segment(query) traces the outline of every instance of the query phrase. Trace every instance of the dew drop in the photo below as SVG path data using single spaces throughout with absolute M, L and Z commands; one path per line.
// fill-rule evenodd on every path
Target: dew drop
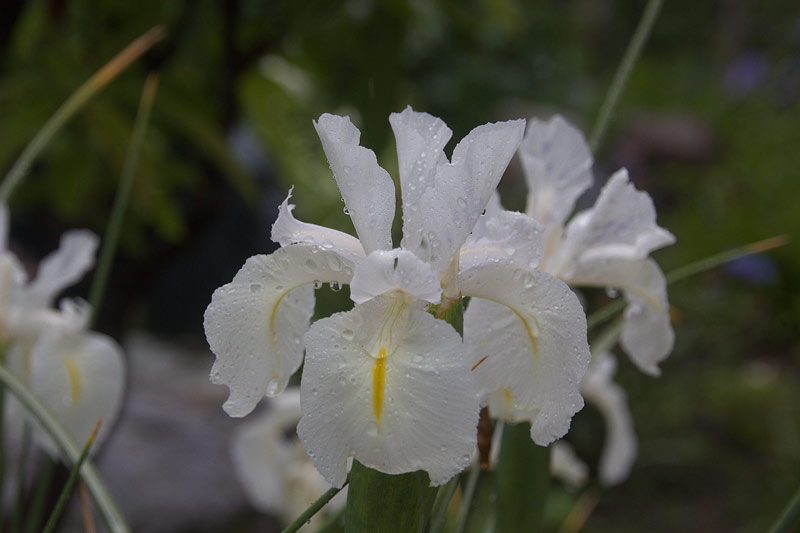
M 465 198 L 461 197 L 457 199 L 457 203 L 460 208 L 465 209 L 467 206 L 467 202 Z
M 423 356 L 418 354 L 413 357 L 413 362 L 416 363 L 421 363 L 423 360 Z
M 335 281 L 331 281 L 329 285 L 331 290 L 335 292 L 337 292 L 341 290 L 341 286 L 339 282 Z
M 318 280 L 314 280 L 313 283 L 314 290 L 315 289 L 320 289 L 322 286 L 322 282 Z
M 532 288 L 534 284 L 533 276 L 531 273 L 527 272 L 523 275 L 522 281 L 525 288 Z
M 378 428 L 376 423 L 372 421 L 370 421 L 367 426 L 367 433 L 372 436 L 376 436 L 378 432 Z
M 481 213 L 481 216 L 485 216 L 486 214 L 486 209 L 483 209 Z
M 273 378 L 274 379 L 270 380 L 267 386 L 266 393 L 267 396 L 274 396 L 278 393 L 279 387 L 279 382 L 277 379 Z
M 350 210 L 345 206 L 343 209 L 344 214 L 346 215 L 350 215 Z
M 354 336 L 354 332 L 350 329 L 346 329 L 342 331 L 341 335 L 344 339 L 349 341 L 353 340 Z
M 254 293 L 259 291 L 260 289 L 261 291 L 261 284 L 257 283 L 252 283 L 250 286 L 250 291 Z
M 612 287 L 607 287 L 605 291 L 607 296 L 610 298 L 615 298 L 619 295 L 619 291 L 616 289 Z

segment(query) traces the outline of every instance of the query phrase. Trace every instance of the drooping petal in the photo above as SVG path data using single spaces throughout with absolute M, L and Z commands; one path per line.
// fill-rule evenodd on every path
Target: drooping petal
M 547 227 L 562 225 L 572 211 L 578 197 L 591 186 L 593 157 L 590 150 L 581 132 L 559 116 L 555 116 L 547 122 L 531 118 L 519 152 L 529 189 L 529 194 L 526 212 Z
M 125 363 L 121 348 L 113 339 L 101 334 L 86 332 L 79 333 L 52 330 L 40 338 L 31 351 L 30 360 L 30 384 L 32 389 L 59 420 L 73 439 L 79 446 L 86 442 L 98 419 L 103 420 L 91 451 L 96 451 L 111 429 L 122 402 L 125 380 Z M 37 434 L 37 440 L 52 457 L 58 456 L 58 448 L 43 432 Z
M 396 202 L 394 184 L 388 173 L 378 165 L 375 155 L 371 150 L 360 146 L 360 132 L 351 122 L 349 118 L 324 113 L 314 124 L 357 233 L 366 253 L 376 250 L 388 250 L 392 248 L 391 227 L 393 222 Z
M 93 266 L 95 252 L 99 242 L 97 236 L 87 230 L 75 230 L 67 232 L 62 236 L 59 248 L 43 259 L 39 266 L 36 277 L 29 285 L 26 290 L 26 305 L 34 307 L 50 305 L 59 292 L 80 280 L 87 271 Z
M 606 422 L 606 439 L 601 456 L 599 466 L 600 481 L 606 485 L 615 485 L 626 479 L 629 474 L 637 454 L 637 441 L 633 426 L 632 418 L 624 390 L 612 380 L 616 367 L 616 360 L 609 354 L 596 354 L 581 387 L 585 399 L 599 409 Z
M 536 268 L 543 254 L 541 238 L 542 226 L 530 216 L 521 213 L 504 210 L 500 204 L 499 197 L 495 191 L 488 203 L 484 213 L 479 219 L 475 227 L 462 248 L 461 253 L 472 254 L 475 246 L 484 253 L 491 253 L 501 260 L 509 260 L 514 263 L 527 268 Z
M 674 333 L 671 325 L 665 278 L 657 263 L 651 259 L 634 260 L 595 258 L 578 262 L 572 277 L 567 280 L 571 285 L 578 286 L 608 287 L 623 290 L 628 304 L 625 311 L 625 321 L 621 339 L 622 347 L 641 371 L 654 376 L 660 375 L 658 364 L 666 358 L 672 350 L 674 339 Z
M 429 264 L 424 262 L 411 252 L 403 249 L 395 249 L 390 251 L 378 251 L 371 253 L 368 257 L 357 264 L 351 284 L 351 298 L 356 303 L 361 303 L 378 296 L 394 290 L 402 290 L 414 297 L 433 303 L 440 303 L 442 290 L 439 280 L 432 270 Z
M 576 296 L 565 283 L 541 271 L 521 268 L 509 262 L 482 262 L 479 257 L 466 257 L 462 254 L 462 291 L 465 296 L 472 296 L 464 321 L 465 340 L 473 365 L 475 377 L 493 415 L 512 421 L 528 420 L 532 423 L 531 436 L 537 444 L 546 445 L 567 433 L 572 416 L 584 406 L 579 392 L 580 382 L 587 368 L 590 357 L 586 336 L 586 322 L 583 310 Z
M 430 262 L 437 273 L 443 273 L 477 222 L 521 140 L 524 127 L 524 120 L 484 124 L 472 130 L 455 148 L 451 164 L 442 164 L 437 167 L 432 185 L 418 197 L 416 202 L 403 204 L 403 248 L 411 250 L 422 259 Z
M 209 345 L 217 358 L 211 372 L 211 381 L 230 387 L 230 396 L 223 406 L 228 415 L 240 417 L 248 414 L 265 394 L 273 396 L 284 390 L 290 377 L 301 364 L 303 353 L 302 336 L 307 330 L 314 306 L 313 289 L 307 285 L 315 281 L 349 283 L 354 269 L 352 262 L 333 251 L 313 245 L 295 244 L 281 248 L 270 255 L 260 255 L 249 258 L 231 282 L 216 290 L 205 313 L 204 326 Z
M 301 417 L 299 388 L 289 388 L 281 395 L 269 401 L 269 410 L 261 416 L 238 427 L 231 437 L 231 452 L 234 468 L 248 498 L 254 507 L 264 512 L 281 516 L 287 524 L 309 506 L 330 487 L 316 469 L 297 438 L 292 431 Z M 326 509 L 334 510 L 345 505 L 346 489 L 327 504 Z M 325 521 L 325 513 L 317 517 Z
M 432 485 L 440 485 L 467 466 L 475 449 L 479 404 L 460 337 L 451 326 L 399 298 L 380 297 L 358 305 L 350 312 L 340 313 L 314 323 L 305 338 L 307 352 L 301 386 L 302 418 L 298 426 L 298 433 L 309 455 L 325 479 L 335 487 L 345 482 L 347 457 L 353 457 L 365 465 L 385 473 L 396 474 L 421 470 L 428 471 Z
M 272 227 L 271 236 L 272 240 L 282 246 L 299 243 L 315 245 L 327 250 L 334 250 L 341 256 L 355 263 L 365 257 L 363 246 L 358 239 L 343 232 L 317 225 L 306 223 L 298 220 L 291 214 L 295 206 L 288 203 L 291 196 L 291 189 L 286 198 L 279 207 L 278 217 Z
M 551 452 L 550 465 L 550 469 L 551 475 L 572 487 L 580 487 L 584 485 L 588 477 L 588 467 L 582 460 L 578 458 L 573 447 L 567 441 L 556 441 L 550 447 Z
M 656 224 L 656 212 L 650 196 L 645 192 L 637 191 L 630 181 L 626 170 L 622 169 L 615 173 L 603 188 L 597 201 L 592 208 L 577 215 L 572 219 L 566 229 L 564 242 L 547 270 L 562 278 L 571 276 L 571 269 L 577 261 L 601 258 L 642 259 L 654 250 L 673 243 L 675 239 L 671 233 Z

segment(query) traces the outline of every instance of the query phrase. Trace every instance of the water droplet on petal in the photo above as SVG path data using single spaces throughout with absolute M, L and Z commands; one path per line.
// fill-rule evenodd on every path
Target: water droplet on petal
M 349 329 L 344 329 L 346 330 L 343 330 L 341 335 L 344 339 L 349 341 L 354 339 L 354 333 L 353 331 Z
M 619 295 L 619 291 L 616 289 L 612 287 L 607 287 L 605 291 L 607 296 L 610 298 L 615 298 Z
M 372 421 L 370 421 L 367 426 L 367 433 L 372 436 L 376 436 L 378 432 L 378 428 L 376 423 Z
M 331 281 L 329 285 L 331 290 L 335 292 L 338 292 L 340 289 L 341 291 L 341 286 L 339 282 L 335 281 Z
M 250 286 L 250 291 L 256 293 L 254 292 L 258 292 L 261 288 L 262 287 L 261 284 L 257 283 L 252 283 Z
M 313 283 L 314 290 L 315 289 L 320 289 L 322 286 L 322 282 L 318 280 L 314 280 Z
M 345 206 L 343 209 L 344 214 L 346 215 L 350 215 L 350 210 Z
M 274 378 L 267 384 L 266 395 L 269 396 L 274 396 L 278 393 L 279 387 L 280 385 L 278 380 Z

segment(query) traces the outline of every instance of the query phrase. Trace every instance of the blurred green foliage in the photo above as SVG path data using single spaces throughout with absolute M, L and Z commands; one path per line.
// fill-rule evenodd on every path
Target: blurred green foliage
M 560 1 L 485 0 L 298 2 L 142 0 L 135 2 L 34 0 L 14 3 L 3 20 L 0 36 L 0 166 L 5 171 L 48 116 L 84 80 L 130 40 L 155 24 L 165 24 L 170 38 L 112 84 L 52 144 L 12 200 L 12 209 L 70 225 L 103 228 L 118 178 L 145 73 L 159 70 L 161 83 L 123 237 L 124 250 L 132 257 L 147 257 L 161 241 L 179 251 L 217 219 L 220 191 L 233 188 L 257 208 L 257 185 L 281 197 L 293 185 L 298 218 L 352 232 L 311 122 L 323 112 L 350 114 L 383 165 L 396 176 L 396 159 L 387 115 L 409 105 L 442 117 L 454 130 L 452 145 L 478 123 L 559 111 L 588 131 L 644 4 L 633 0 L 584 0 Z M 599 182 L 618 165 L 630 166 L 634 180 L 655 197 L 660 223 L 676 234 L 679 243 L 657 255 L 666 270 L 732 246 L 782 233 L 800 239 L 800 9 L 795 1 L 717 0 L 709 2 L 669 0 L 616 111 L 596 164 Z M 671 288 L 671 301 L 679 312 L 676 347 L 657 381 L 640 375 L 623 359 L 619 378 L 628 391 L 641 444 L 639 460 L 628 483 L 603 491 L 586 531 L 762 531 L 774 519 L 800 481 L 800 341 L 800 255 L 793 243 L 772 253 L 776 275 L 761 286 L 722 269 L 680 283 Z M 254 133 L 270 164 L 266 182 L 232 153 L 230 132 L 241 124 Z M 581 455 L 596 464 L 604 426 L 589 407 L 577 416 L 571 438 Z M 550 495 L 549 522 L 554 530 L 581 495 L 560 488 Z M 518 168 L 513 164 L 501 186 L 508 207 L 522 208 L 525 189 Z M 339 307 L 348 295 L 320 290 L 322 315 Z

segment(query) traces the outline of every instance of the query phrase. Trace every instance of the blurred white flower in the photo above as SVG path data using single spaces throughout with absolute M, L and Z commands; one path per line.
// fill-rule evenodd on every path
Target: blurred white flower
M 290 387 L 280 396 L 268 401 L 269 410 L 259 417 L 242 425 L 234 432 L 231 443 L 231 452 L 235 470 L 248 498 L 255 508 L 280 517 L 284 524 L 288 524 L 304 511 L 323 493 L 331 487 L 315 468 L 294 431 L 295 427 L 301 416 L 300 401 L 300 389 Z M 347 492 L 346 487 L 332 499 L 328 505 L 314 517 L 306 528 L 310 531 L 316 530 L 345 505 Z
M 616 361 L 610 353 L 604 352 L 593 355 L 591 364 L 582 383 L 581 391 L 587 402 L 594 405 L 600 412 L 606 423 L 605 439 L 598 467 L 598 473 L 601 484 L 608 486 L 616 485 L 627 478 L 635 460 L 638 446 L 631 415 L 624 390 L 612 380 L 616 367 Z M 554 476 L 573 486 L 579 486 L 585 484 L 588 468 L 575 454 L 568 442 L 558 441 L 552 445 L 551 471 Z
M 7 248 L 8 214 L 6 207 L 0 204 L 0 329 L 7 368 L 24 381 L 62 423 L 72 438 L 80 445 L 86 441 L 99 417 L 103 422 L 92 449 L 96 450 L 109 431 L 120 407 L 124 388 L 125 367 L 121 348 L 108 336 L 88 331 L 89 307 L 84 301 L 63 299 L 58 310 L 52 307 L 55 299 L 62 290 L 78 281 L 93 265 L 98 239 L 89 231 L 72 231 L 65 233 L 57 250 L 42 260 L 35 279 L 29 282 L 17 259 Z M 20 434 L 25 414 L 21 405 L 8 395 L 5 409 L 8 433 Z M 44 432 L 37 429 L 34 433 L 37 442 L 53 457 L 59 456 L 56 446 Z

